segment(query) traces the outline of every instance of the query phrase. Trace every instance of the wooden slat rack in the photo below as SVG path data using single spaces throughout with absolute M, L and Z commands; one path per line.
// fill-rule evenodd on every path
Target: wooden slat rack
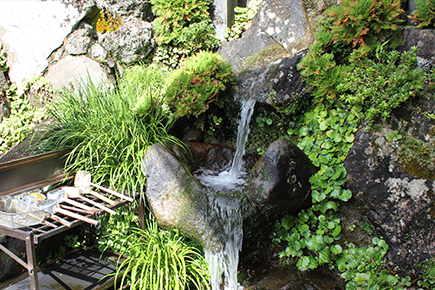
M 62 170 L 64 166 L 63 158 L 68 151 L 63 150 L 17 160 L 0 164 L 0 196 L 8 195 L 12 196 L 60 183 L 65 182 L 74 177 L 72 176 L 66 177 Z M 67 227 L 56 221 L 51 219 L 47 219 L 54 227 L 41 223 L 33 226 L 16 229 L 0 226 L 0 233 L 11 237 L 25 241 L 26 247 L 26 262 L 21 259 L 4 246 L 0 244 L 0 249 L 16 261 L 28 271 L 30 283 L 30 289 L 35 290 L 39 290 L 37 260 L 36 262 L 35 244 L 39 244 L 43 240 L 85 223 L 81 221 L 56 212 L 56 215 L 70 222 L 72 227 Z M 109 209 L 114 209 L 127 204 L 129 202 L 101 191 L 99 193 L 116 202 L 114 205 L 105 204 Z M 82 215 L 93 219 L 104 211 L 86 202 L 75 200 L 97 210 L 94 214 Z M 86 197 L 99 203 L 103 203 L 91 195 L 86 195 Z M 139 207 L 139 214 L 143 216 L 143 207 Z

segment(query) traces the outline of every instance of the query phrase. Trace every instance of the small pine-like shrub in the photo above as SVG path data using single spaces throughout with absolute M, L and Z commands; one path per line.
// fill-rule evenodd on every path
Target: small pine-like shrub
M 431 0 L 416 0 L 416 8 L 417 8 L 413 13 L 414 15 L 409 17 L 414 20 L 412 21 L 418 23 L 419 23 L 417 27 L 419 28 L 423 27 L 432 26 L 435 24 L 435 2 Z
M 154 30 L 156 35 L 156 39 L 159 46 L 155 55 L 155 61 L 163 63 L 168 66 L 175 68 L 182 59 L 202 50 L 206 50 L 210 51 L 220 46 L 220 42 L 215 33 L 214 27 L 209 14 L 208 9 L 212 1 L 208 0 L 178 0 L 174 1 L 158 0 L 151 0 L 153 12 L 158 16 L 154 23 Z
M 216 53 L 206 52 L 201 52 L 196 55 L 188 58 L 180 64 L 180 68 L 172 72 L 165 94 L 165 100 L 178 117 L 189 115 L 193 115 L 197 116 L 208 109 L 210 103 L 217 100 L 220 93 L 224 91 L 233 83 L 232 68 L 230 64 L 224 61 L 220 55 Z
M 339 6 L 335 6 L 330 9 L 327 14 L 333 21 L 333 26 L 331 30 L 334 41 L 342 41 L 355 47 L 358 46 L 362 48 L 367 46 L 374 49 L 382 43 L 388 40 L 391 47 L 396 48 L 401 44 L 400 33 L 401 24 L 404 22 L 403 15 L 404 11 L 401 9 L 399 0 L 387 0 L 383 1 L 369 0 L 342 0 Z

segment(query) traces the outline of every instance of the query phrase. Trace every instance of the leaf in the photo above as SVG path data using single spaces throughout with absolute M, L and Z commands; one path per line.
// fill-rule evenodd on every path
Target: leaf
M 332 246 L 331 249 L 332 253 L 336 255 L 337 255 L 341 254 L 343 250 L 341 246 L 337 244 L 336 244 Z
M 342 229 L 340 225 L 336 225 L 334 229 L 331 234 L 332 234 L 333 237 L 337 237 L 341 232 L 341 228 Z
M 301 232 L 305 232 L 309 230 L 309 226 L 306 224 L 302 224 L 298 226 L 298 230 Z
M 327 246 L 326 246 L 319 251 L 319 255 L 318 260 L 320 265 L 328 263 L 332 260 L 330 260 L 330 255 L 331 251 L 329 247 Z
M 343 189 L 341 193 L 339 199 L 345 202 L 347 202 L 352 196 L 352 192 L 348 189 Z
M 326 201 L 328 202 L 324 202 L 321 204 L 320 211 L 321 213 L 325 214 L 327 210 L 332 209 L 335 213 L 338 209 L 338 204 L 332 201 Z
M 354 134 L 347 134 L 345 138 L 346 142 L 350 143 L 354 142 L 355 138 Z

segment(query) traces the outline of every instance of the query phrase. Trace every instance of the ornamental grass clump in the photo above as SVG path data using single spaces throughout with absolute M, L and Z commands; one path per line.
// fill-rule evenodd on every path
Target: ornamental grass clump
M 215 102 L 219 104 L 219 96 L 233 84 L 232 68 L 230 64 L 224 61 L 220 55 L 216 53 L 206 52 L 201 52 L 196 55 L 188 58 L 180 64 L 180 68 L 172 72 L 166 88 L 165 96 L 165 100 L 176 115 L 178 117 L 193 115 L 197 116 L 208 109 L 210 103 Z
M 209 289 L 208 277 L 209 278 L 207 263 L 204 258 L 196 247 L 188 244 L 185 238 L 175 231 L 169 231 L 161 230 L 154 219 L 151 217 L 147 220 L 148 224 L 145 230 L 138 229 L 134 229 L 132 234 L 126 238 L 124 250 L 121 253 L 117 268 L 115 275 L 115 284 L 120 281 L 121 285 L 129 285 L 130 289 L 138 289 L 142 290 L 153 289 L 171 289 L 175 290 L 190 289 Z M 126 255 L 127 259 L 123 259 Z
M 73 91 L 65 89 L 55 101 L 48 105 L 50 115 L 55 121 L 46 128 L 45 141 L 41 146 L 48 150 L 67 148 L 71 150 L 66 159 L 66 170 L 73 173 L 81 169 L 91 172 L 93 181 L 98 184 L 105 184 L 122 191 L 141 192 L 145 185 L 146 177 L 140 167 L 146 149 L 153 144 L 170 140 L 177 140 L 173 137 L 169 136 L 168 132 L 175 120 L 172 115 L 166 113 L 157 101 L 139 116 L 133 110 L 137 105 L 138 97 L 142 96 L 147 87 L 147 83 L 139 83 L 144 79 L 138 78 L 128 79 L 136 74 L 127 72 L 126 79 L 120 79 L 120 90 L 101 87 L 94 84 L 82 85 L 80 89 Z

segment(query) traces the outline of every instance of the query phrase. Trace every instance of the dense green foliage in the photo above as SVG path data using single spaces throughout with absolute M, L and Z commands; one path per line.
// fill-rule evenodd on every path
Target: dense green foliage
M 181 59 L 192 55 L 197 52 L 204 50 L 210 51 L 217 48 L 220 44 L 220 40 L 216 37 L 215 32 L 208 10 L 212 1 L 208 0 L 177 0 L 173 1 L 157 0 L 151 0 L 153 12 L 158 16 L 154 22 L 154 30 L 156 34 L 156 39 L 159 46 L 156 53 L 155 60 L 171 67 L 177 67 Z
M 249 7 L 234 7 L 234 23 L 229 29 L 228 27 L 226 33 L 224 36 L 228 41 L 233 40 L 240 38 L 245 31 L 249 28 L 251 20 L 253 19 L 256 14 L 258 10 L 258 6 L 261 4 L 262 0 L 257 0 L 249 2 Z
M 211 102 L 218 102 L 220 94 L 228 88 L 233 83 L 232 68 L 230 64 L 224 61 L 220 55 L 216 53 L 206 52 L 201 52 L 196 55 L 188 58 L 180 64 L 180 68 L 172 72 L 169 80 L 169 84 L 166 89 L 165 96 L 165 100 L 178 117 L 192 115 L 197 116 L 206 110 Z
M 146 117 L 151 111 L 159 106 L 163 106 L 163 102 L 165 83 L 170 73 L 164 70 L 154 64 L 149 66 L 134 66 L 125 71 L 123 78 L 120 79 L 118 86 L 119 91 L 121 91 L 123 95 L 127 95 L 131 96 L 137 100 L 136 104 L 132 109 L 137 115 Z
M 6 53 L 3 49 L 3 45 L 4 44 L 0 43 L 0 69 L 4 72 L 6 72 L 8 69 L 8 67 Z
M 386 119 L 389 115 L 391 110 L 399 106 L 409 98 L 415 96 L 417 91 L 422 88 L 425 77 L 420 70 L 415 69 L 417 61 L 416 55 L 417 49 L 414 47 L 412 51 L 408 51 L 401 54 L 397 51 L 386 52 L 384 49 L 377 52 L 374 59 L 365 58 L 353 66 L 351 70 L 344 74 L 343 83 L 338 85 L 338 89 L 341 93 L 340 100 L 346 103 L 353 104 L 359 104 L 363 106 L 367 118 L 380 115 Z
M 387 51 L 398 47 L 401 43 L 401 25 L 404 20 L 401 17 L 402 11 L 400 7 L 400 1 L 396 0 L 379 2 L 373 0 L 344 1 L 338 6 L 333 6 L 326 12 L 326 16 L 319 22 L 318 30 L 315 36 L 317 40 L 310 48 L 308 54 L 300 63 L 298 67 L 312 94 L 317 102 L 329 105 L 338 105 L 340 101 L 339 95 L 347 89 L 339 86 L 347 82 L 355 69 L 364 72 L 368 65 L 375 68 L 391 59 L 383 53 L 379 54 L 380 51 Z M 389 63 L 396 65 L 389 70 L 403 70 L 409 71 L 412 64 L 409 62 L 405 63 L 406 68 L 398 67 L 396 63 L 399 59 L 395 59 Z M 361 62 L 361 59 L 373 59 L 370 61 Z M 413 84 L 412 75 L 409 80 Z M 371 58 L 376 55 L 375 59 Z
M 153 144 L 174 138 L 170 137 L 167 133 L 174 121 L 173 117 L 157 104 L 151 107 L 148 113 L 142 116 L 136 115 L 132 109 L 136 107 L 137 98 L 141 96 L 140 89 L 146 90 L 147 85 L 142 86 L 127 79 L 121 81 L 122 90 L 118 90 L 101 87 L 91 84 L 82 86 L 81 90 L 75 91 L 64 90 L 62 94 L 48 106 L 50 115 L 57 121 L 48 125 L 44 147 L 48 149 L 72 148 L 67 159 L 67 171 L 74 172 L 80 169 L 91 172 L 94 183 L 107 184 L 121 191 L 127 190 L 132 194 L 141 192 L 146 182 L 146 178 L 141 169 L 142 158 L 147 148 Z M 131 76 L 136 74 L 127 74 L 126 77 Z
M 428 289 L 434 289 L 435 285 L 435 258 L 431 257 L 420 264 L 421 268 L 421 277 L 419 281 L 417 283 L 420 287 L 424 287 Z
M 43 102 L 47 97 L 53 93 L 45 79 L 41 77 L 39 77 L 22 84 L 18 87 L 14 84 L 7 90 L 6 94 L 10 108 L 10 114 L 8 117 L 4 117 L 0 125 L 0 155 L 4 154 L 7 151 L 14 145 L 25 139 L 37 124 L 43 122 L 46 118 L 46 111 L 44 107 L 38 107 L 29 100 L 27 94 L 31 89 L 34 94 L 34 98 L 36 102 Z
M 119 263 L 115 277 L 122 276 L 120 284 L 124 285 L 128 282 L 130 289 L 181 289 L 209 289 L 208 282 L 208 270 L 207 265 L 199 250 L 194 246 L 188 244 L 185 238 L 175 231 L 164 231 L 159 228 L 156 222 L 151 215 L 147 220 L 146 230 L 136 229 L 132 229 L 132 234 L 125 239 L 125 245 L 121 251 L 121 255 L 126 255 L 125 260 L 120 255 Z
M 416 8 L 417 8 L 413 13 L 414 15 L 410 18 L 412 18 L 414 22 L 418 23 L 418 28 L 433 26 L 435 23 L 435 2 L 431 0 L 416 0 Z

